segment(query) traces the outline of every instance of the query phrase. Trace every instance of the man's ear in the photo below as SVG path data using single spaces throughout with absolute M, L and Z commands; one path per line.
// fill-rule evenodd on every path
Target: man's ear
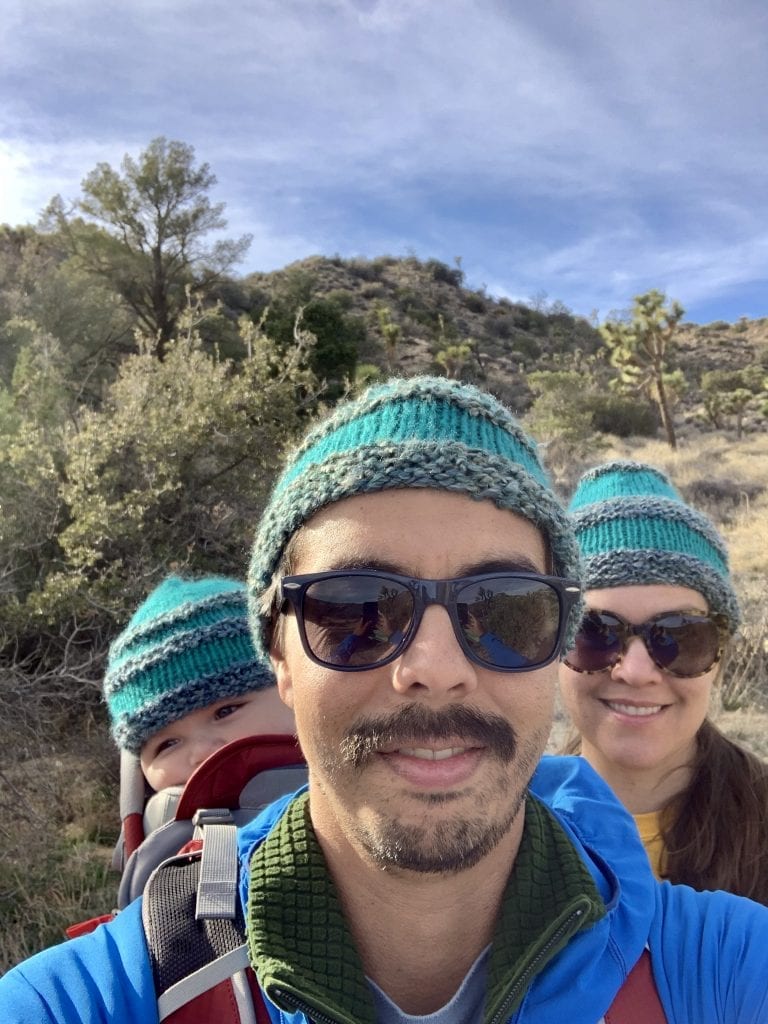
M 278 645 L 273 643 L 270 652 L 270 658 L 277 682 L 277 687 L 280 697 L 284 704 L 293 710 L 293 692 L 292 681 L 285 658 Z

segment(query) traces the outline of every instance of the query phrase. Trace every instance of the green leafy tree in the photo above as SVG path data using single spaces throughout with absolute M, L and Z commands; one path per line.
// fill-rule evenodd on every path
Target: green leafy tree
M 82 196 L 67 210 L 61 197 L 56 196 L 47 209 L 47 223 L 58 230 L 64 243 L 83 269 L 107 282 L 134 313 L 142 329 L 157 340 L 156 354 L 161 360 L 186 302 L 185 289 L 191 285 L 203 293 L 245 255 L 251 239 L 207 241 L 210 234 L 225 228 L 224 203 L 212 203 L 208 194 L 217 181 L 207 164 L 194 165 L 194 147 L 159 136 L 135 159 L 126 154 L 119 172 L 102 162 L 82 181 Z
M 667 306 L 665 294 L 655 289 L 635 297 L 630 321 L 607 320 L 599 330 L 608 350 L 611 364 L 620 371 L 619 386 L 627 390 L 638 391 L 648 395 L 657 405 L 667 441 L 673 450 L 677 445 L 667 378 L 670 368 L 670 360 L 674 352 L 674 335 L 685 310 L 676 300 Z

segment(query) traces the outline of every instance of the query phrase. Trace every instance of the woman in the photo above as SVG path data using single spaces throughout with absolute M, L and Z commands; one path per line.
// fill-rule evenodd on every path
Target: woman
M 635 818 L 656 875 L 701 889 L 725 889 L 768 904 L 768 766 L 724 736 L 708 717 L 710 698 L 721 669 L 723 655 L 738 626 L 739 612 L 723 541 L 707 517 L 687 506 L 665 475 L 651 466 L 618 460 L 588 471 L 580 480 L 570 506 L 585 563 L 586 612 L 573 649 L 567 653 L 559 673 L 563 701 L 579 733 L 568 745 L 567 752 L 582 754 L 614 790 Z

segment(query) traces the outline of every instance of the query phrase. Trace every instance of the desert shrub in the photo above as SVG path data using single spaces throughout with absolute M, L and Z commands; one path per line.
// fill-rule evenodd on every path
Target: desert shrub
M 311 353 L 311 338 L 284 356 L 248 323 L 243 325 L 247 356 L 236 364 L 205 351 L 194 331 L 168 344 L 165 361 L 158 360 L 149 344 L 125 361 L 100 410 L 84 410 L 70 428 L 34 427 L 21 415 L 0 456 L 4 503 L 0 553 L 5 585 L 0 588 L 0 668 L 12 666 L 18 686 L 71 697 L 74 679 L 79 687 L 99 678 L 103 653 L 116 620 L 123 620 L 151 586 L 172 567 L 193 571 L 242 573 L 254 526 L 284 446 L 313 407 L 315 379 L 307 366 Z
M 542 356 L 542 348 L 539 342 L 532 336 L 520 333 L 516 333 L 512 340 L 513 349 L 517 356 L 529 361 L 536 361 Z
M 373 262 L 363 259 L 354 259 L 347 262 L 346 266 L 350 274 L 364 281 L 373 282 L 380 279 L 382 267 L 375 262 Z
M 480 314 L 485 313 L 487 306 L 487 301 L 484 295 L 477 292 L 468 292 L 464 297 L 464 307 L 471 312 Z
M 286 358 L 295 344 L 295 333 L 298 315 L 302 329 L 312 333 L 315 340 L 309 355 L 310 367 L 317 377 L 333 386 L 338 394 L 343 390 L 343 381 L 353 378 L 359 351 L 366 339 L 366 329 L 362 318 L 348 313 L 351 296 L 347 290 L 339 290 L 326 296 L 311 298 L 303 305 L 297 304 L 294 295 L 283 298 L 278 297 L 270 306 L 264 322 L 264 329 Z
M 486 316 L 484 323 L 486 332 L 492 337 L 504 340 L 510 338 L 514 331 L 514 318 L 508 314 L 499 315 L 495 313 L 490 315 Z
M 364 284 L 360 291 L 363 298 L 373 300 L 381 298 L 386 294 L 385 286 L 380 282 Z
M 596 452 L 599 445 L 594 433 L 591 390 L 582 373 L 573 370 L 537 371 L 527 376 L 528 385 L 536 397 L 526 417 L 526 422 L 535 437 L 546 446 L 546 461 L 554 472 L 559 473 L 566 464 Z
M 755 482 L 717 476 L 695 476 L 680 486 L 681 492 L 687 501 L 703 511 L 719 524 L 728 524 L 733 522 L 737 514 L 765 490 L 764 486 Z
M 359 363 L 356 368 L 355 375 L 355 389 L 362 390 L 369 385 L 382 379 L 383 372 L 381 368 L 373 364 L 367 363 Z
M 722 706 L 727 711 L 750 707 L 768 708 L 768 616 L 764 611 L 761 616 L 756 616 L 743 623 L 735 640 L 731 645 L 723 666 L 720 689 Z
M 523 331 L 529 331 L 543 336 L 547 332 L 548 322 L 548 318 L 546 314 L 523 305 L 515 305 L 513 308 L 513 316 L 514 326 Z
M 433 281 L 444 283 L 457 288 L 461 287 L 464 279 L 463 271 L 458 267 L 452 268 L 443 262 L 436 259 L 429 259 L 424 263 L 424 268 Z
M 593 428 L 598 431 L 611 434 L 623 438 L 634 436 L 643 437 L 652 437 L 656 435 L 659 424 L 658 417 L 653 407 L 649 403 L 628 396 L 616 394 L 596 395 L 591 402 Z

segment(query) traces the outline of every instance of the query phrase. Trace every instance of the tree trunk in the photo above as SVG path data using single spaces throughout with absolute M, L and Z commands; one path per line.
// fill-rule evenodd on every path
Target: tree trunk
M 666 439 L 671 449 L 676 451 L 677 445 L 674 425 L 663 381 L 662 371 L 658 369 L 656 375 L 656 383 L 659 408 L 663 426 L 666 434 Z

